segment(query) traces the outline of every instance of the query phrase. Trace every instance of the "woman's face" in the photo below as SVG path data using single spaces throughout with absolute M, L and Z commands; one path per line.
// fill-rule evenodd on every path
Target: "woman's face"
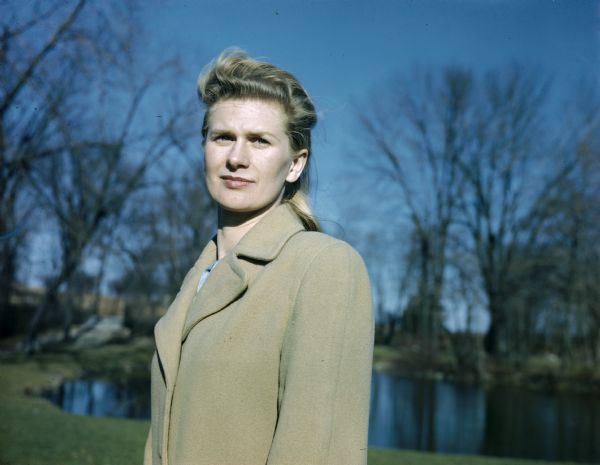
M 216 103 L 209 111 L 207 134 L 204 146 L 206 177 L 207 186 L 211 195 L 221 208 L 229 212 L 251 213 L 265 210 L 281 202 L 285 182 L 293 182 L 298 179 L 306 163 L 307 151 L 303 150 L 297 153 L 292 151 L 285 129 L 286 117 L 282 107 L 277 103 L 259 100 L 245 100 L 231 99 Z

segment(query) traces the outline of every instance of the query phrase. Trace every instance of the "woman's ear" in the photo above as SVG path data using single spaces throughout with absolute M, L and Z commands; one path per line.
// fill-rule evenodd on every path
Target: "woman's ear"
M 290 169 L 286 178 L 286 182 L 292 183 L 298 180 L 304 169 L 308 158 L 308 149 L 302 149 L 295 154 L 293 159 L 291 163 Z

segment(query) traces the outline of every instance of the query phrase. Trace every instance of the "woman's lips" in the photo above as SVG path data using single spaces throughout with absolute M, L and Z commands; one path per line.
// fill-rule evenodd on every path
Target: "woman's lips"
M 224 180 L 226 187 L 234 189 L 244 187 L 252 183 L 252 181 L 248 179 L 240 177 L 230 176 L 220 176 L 222 177 L 220 178 Z

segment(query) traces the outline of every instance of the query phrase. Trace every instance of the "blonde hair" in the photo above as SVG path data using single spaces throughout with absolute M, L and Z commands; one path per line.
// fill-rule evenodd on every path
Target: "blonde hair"
M 288 204 L 300 219 L 307 230 L 320 231 L 320 225 L 309 205 L 308 197 L 309 187 L 309 164 L 311 157 L 311 131 L 317 121 L 315 108 L 307 92 L 293 75 L 269 63 L 250 58 L 245 52 L 238 50 L 226 50 L 202 72 L 198 80 L 198 95 L 206 107 L 202 129 L 202 134 L 204 141 L 207 134 L 211 107 L 220 101 L 231 99 L 255 99 L 276 102 L 282 106 L 287 117 L 286 128 L 291 148 L 296 152 L 304 149 L 308 152 L 306 164 L 300 177 L 294 183 L 286 183 L 283 201 Z

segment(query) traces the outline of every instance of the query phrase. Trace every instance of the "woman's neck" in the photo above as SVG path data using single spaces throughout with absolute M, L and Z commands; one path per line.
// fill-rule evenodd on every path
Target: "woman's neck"
M 217 258 L 220 260 L 236 246 L 246 233 L 266 215 L 281 203 L 277 202 L 263 209 L 253 212 L 232 212 L 219 208 L 218 215 L 217 250 Z

